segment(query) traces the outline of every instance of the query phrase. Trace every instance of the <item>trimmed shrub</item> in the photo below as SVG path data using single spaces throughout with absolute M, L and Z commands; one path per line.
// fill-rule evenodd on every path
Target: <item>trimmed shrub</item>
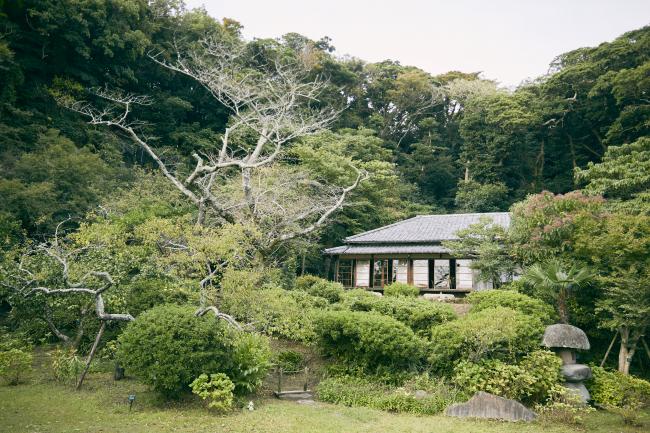
M 483 359 L 498 359 L 508 363 L 516 362 L 519 357 L 538 348 L 545 327 L 537 317 L 527 315 L 509 308 L 501 307 L 495 307 L 464 316 L 458 319 L 432 328 L 431 337 L 431 352 L 429 358 L 432 368 L 436 371 L 446 374 L 451 373 L 451 367 L 461 360 L 477 362 Z
M 324 279 L 314 275 L 303 275 L 296 278 L 295 281 L 294 290 L 307 291 L 315 284 L 322 281 L 326 281 Z
M 350 366 L 359 366 L 373 370 L 384 368 L 393 371 L 407 369 L 418 365 L 423 359 L 426 346 L 426 341 L 417 337 L 410 328 L 393 318 L 370 312 L 329 311 L 316 315 L 316 330 L 318 337 L 318 342 L 324 353 L 337 358 Z
M 625 375 L 617 371 L 609 371 L 600 367 L 592 367 L 593 377 L 587 383 L 593 402 L 604 407 L 622 408 L 629 407 L 646 407 L 650 406 L 650 382 L 640 378 L 629 375 Z
M 395 282 L 385 286 L 383 292 L 384 296 L 391 297 L 416 297 L 420 294 L 420 289 L 414 286 L 405 283 Z
M 543 324 L 549 324 L 553 322 L 556 317 L 554 308 L 550 305 L 540 300 L 515 291 L 498 289 L 496 290 L 489 290 L 474 292 L 467 297 L 472 306 L 470 312 L 475 313 L 489 308 L 500 307 L 507 307 L 525 314 L 538 317 Z
M 295 290 L 305 292 L 313 296 L 324 298 L 329 302 L 332 303 L 338 302 L 345 291 L 344 287 L 341 283 L 329 281 L 328 280 L 310 275 L 307 275 L 296 278 Z
M 538 403 L 546 401 L 550 398 L 562 379 L 560 370 L 561 360 L 553 352 L 540 350 L 531 353 L 524 358 L 520 364 L 507 364 L 498 360 L 487 360 L 476 363 L 465 361 L 458 363 L 454 369 L 454 382 L 465 392 L 468 397 L 480 390 L 504 397 L 530 403 Z
M 23 382 L 25 380 L 25 376 L 31 373 L 33 357 L 31 353 L 17 348 L 11 348 L 7 350 L 0 351 L 0 378 L 4 379 L 9 385 L 16 385 Z
M 393 412 L 433 415 L 441 412 L 450 404 L 456 401 L 456 393 L 444 383 L 439 383 L 438 388 L 425 390 L 427 395 L 417 398 L 414 391 L 422 389 L 406 386 L 397 388 L 388 386 L 363 378 L 352 376 L 329 377 L 320 382 L 317 388 L 317 394 L 320 400 L 352 407 L 366 407 Z
M 174 396 L 188 389 L 191 382 L 205 372 L 218 371 L 227 374 L 235 385 L 235 392 L 243 393 L 254 389 L 260 384 L 270 367 L 270 350 L 267 340 L 261 336 L 238 332 L 224 321 L 209 314 L 199 318 L 194 316 L 195 308 L 187 306 L 164 305 L 153 308 L 141 314 L 136 321 L 130 322 L 118 340 L 119 344 L 117 359 L 122 365 L 156 390 L 168 396 Z
M 226 412 L 232 408 L 234 398 L 233 393 L 235 387 L 234 383 L 230 380 L 226 374 L 219 373 L 209 375 L 203 373 L 190 384 L 193 393 L 198 396 L 203 400 L 208 402 L 208 407 L 221 412 Z
M 135 316 L 155 306 L 170 303 L 182 305 L 188 302 L 189 294 L 181 289 L 172 285 L 167 281 L 159 279 L 138 279 L 128 284 L 126 295 L 126 310 Z
M 242 322 L 253 323 L 256 330 L 267 335 L 300 342 L 308 343 L 314 340 L 315 334 L 312 313 L 314 309 L 322 309 L 330 305 L 324 298 L 312 296 L 305 292 L 297 291 L 289 291 L 278 288 L 234 291 L 223 293 L 221 308 Z
M 363 290 L 353 290 L 345 293 L 340 302 L 341 306 L 352 311 L 372 311 L 392 317 L 408 326 L 420 336 L 428 336 L 431 326 L 447 322 L 457 317 L 452 307 L 443 303 L 435 303 L 421 299 L 416 298 L 396 297 L 398 298 L 377 297 Z

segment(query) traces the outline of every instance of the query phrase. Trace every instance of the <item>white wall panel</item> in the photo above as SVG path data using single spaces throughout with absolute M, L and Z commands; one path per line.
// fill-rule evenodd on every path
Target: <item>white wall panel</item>
M 356 260 L 355 284 L 356 287 L 368 287 L 369 283 L 370 261 L 368 260 Z
M 413 284 L 418 287 L 427 288 L 429 283 L 428 260 L 413 260 Z

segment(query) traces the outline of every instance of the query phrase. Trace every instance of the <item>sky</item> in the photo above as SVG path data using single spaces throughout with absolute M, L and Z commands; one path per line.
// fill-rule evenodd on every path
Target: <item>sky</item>
M 210 15 L 219 19 L 226 17 L 237 20 L 244 26 L 243 34 L 246 39 L 279 37 L 287 33 L 296 32 L 315 40 L 329 35 L 338 56 L 349 55 L 372 63 L 388 59 L 418 67 L 434 75 L 456 69 L 465 72 L 482 72 L 482 77 L 496 80 L 504 86 L 513 87 L 523 80 L 545 74 L 552 59 L 559 54 L 584 46 L 594 46 L 613 39 L 625 32 L 650 24 L 650 0 L 482 0 L 319 0 L 185 0 L 189 8 L 204 6 Z

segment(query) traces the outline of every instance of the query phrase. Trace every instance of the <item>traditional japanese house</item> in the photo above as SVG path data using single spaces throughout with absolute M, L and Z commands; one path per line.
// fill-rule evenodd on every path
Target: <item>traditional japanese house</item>
M 471 259 L 452 257 L 447 249 L 442 245 L 443 241 L 457 239 L 456 232 L 478 222 L 484 217 L 491 219 L 492 223 L 508 228 L 511 216 L 506 211 L 497 213 L 481 213 L 438 215 L 422 215 L 352 236 L 346 238 L 344 245 L 326 249 L 325 253 L 329 258 L 329 277 L 347 287 L 363 288 L 375 291 L 382 291 L 384 286 L 394 282 L 403 282 L 419 287 L 421 292 L 462 294 L 491 287 L 489 283 L 479 281 L 475 273 L 471 268 Z

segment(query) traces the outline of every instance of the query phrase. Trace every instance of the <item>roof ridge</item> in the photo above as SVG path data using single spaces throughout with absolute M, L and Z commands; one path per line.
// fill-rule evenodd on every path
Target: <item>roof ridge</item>
M 418 215 L 418 217 L 426 217 L 447 216 L 457 216 L 478 215 L 482 215 L 503 214 L 510 214 L 510 212 L 508 211 L 500 211 L 496 212 L 477 212 L 465 213 L 443 214 L 436 214 Z
M 349 236 L 344 239 L 346 242 L 353 239 L 367 234 L 374 233 L 378 231 L 386 229 L 406 222 L 411 220 L 416 219 L 421 217 L 421 215 L 416 215 L 416 216 L 395 222 L 388 225 L 382 226 L 371 230 L 356 234 L 356 235 Z

